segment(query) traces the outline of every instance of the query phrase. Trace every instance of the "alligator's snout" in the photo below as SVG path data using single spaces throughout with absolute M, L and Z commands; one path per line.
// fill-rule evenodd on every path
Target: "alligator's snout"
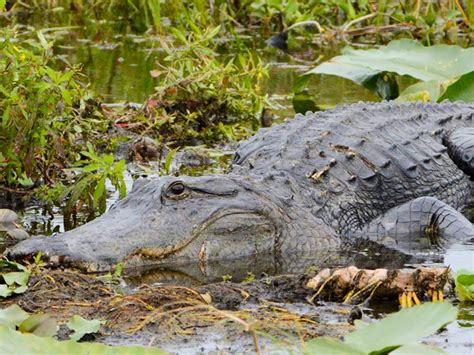
M 58 238 L 48 238 L 44 236 L 36 236 L 19 244 L 12 248 L 8 249 L 5 253 L 8 258 L 19 260 L 32 260 L 40 251 L 44 257 L 43 259 L 46 259 L 53 264 L 67 263 L 70 251 L 66 243 Z
M 134 233 L 139 231 L 135 223 L 139 223 L 137 215 L 129 208 L 113 210 L 101 217 L 76 229 L 50 237 L 36 236 L 22 242 L 5 251 L 7 257 L 18 260 L 23 259 L 30 259 L 41 251 L 43 258 L 53 264 L 85 264 L 99 268 L 119 262 L 121 258 L 125 258 L 134 247 L 135 242 L 140 244 L 140 239 Z M 137 213 L 141 206 L 137 206 Z

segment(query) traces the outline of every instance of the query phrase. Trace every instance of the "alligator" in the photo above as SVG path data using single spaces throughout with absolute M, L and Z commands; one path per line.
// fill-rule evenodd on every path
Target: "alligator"
M 368 241 L 409 255 L 443 249 L 455 242 L 474 239 L 474 227 L 460 212 L 471 197 L 471 179 L 474 175 L 474 105 L 462 103 L 412 103 L 382 102 L 347 105 L 321 112 L 300 114 L 275 126 L 260 129 L 253 137 L 239 144 L 228 173 L 197 177 L 173 176 L 137 180 L 128 196 L 114 205 L 102 216 L 76 229 L 47 238 L 39 236 L 23 241 L 6 251 L 6 255 L 17 259 L 30 257 L 40 251 L 52 262 L 107 269 L 120 261 L 129 266 L 148 264 L 178 264 L 193 261 L 231 260 L 268 253 L 283 255 L 312 250 L 334 250 L 359 241 Z

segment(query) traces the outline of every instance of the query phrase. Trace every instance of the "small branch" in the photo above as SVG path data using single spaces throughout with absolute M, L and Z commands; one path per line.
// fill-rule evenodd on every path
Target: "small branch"
M 343 32 L 347 32 L 347 30 L 351 27 L 356 24 L 364 21 L 365 20 L 370 19 L 378 15 L 377 11 L 373 13 L 369 14 L 358 18 L 351 21 L 341 27 L 341 29 Z
M 454 0 L 454 2 L 457 8 L 460 12 L 464 20 L 465 24 L 469 26 L 470 24 L 469 20 L 464 10 L 459 2 L 459 0 Z
M 285 32 L 287 32 L 297 27 L 306 26 L 315 26 L 321 35 L 324 31 L 319 22 L 314 20 L 309 20 L 307 21 L 299 22 L 289 27 Z

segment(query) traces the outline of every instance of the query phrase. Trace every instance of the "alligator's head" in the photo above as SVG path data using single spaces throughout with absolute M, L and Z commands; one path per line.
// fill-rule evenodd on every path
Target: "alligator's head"
M 94 269 L 105 269 L 116 263 L 123 261 L 130 266 L 161 263 L 179 263 L 191 260 L 202 261 L 228 259 L 268 252 L 278 251 L 282 243 L 282 239 L 293 219 L 289 214 L 292 197 L 273 190 L 269 191 L 264 178 L 255 178 L 227 175 L 216 175 L 200 177 L 164 177 L 148 181 L 139 181 L 126 198 L 115 205 L 104 215 L 76 229 L 50 238 L 36 237 L 18 244 L 6 252 L 9 256 L 17 259 L 31 256 L 40 251 L 50 260 L 57 260 L 78 265 L 87 265 Z M 303 219 L 297 223 L 302 227 Z

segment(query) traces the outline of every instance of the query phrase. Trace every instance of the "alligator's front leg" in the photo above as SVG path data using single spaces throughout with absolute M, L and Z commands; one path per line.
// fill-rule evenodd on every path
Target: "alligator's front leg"
M 394 249 L 409 253 L 437 248 L 441 248 L 446 245 L 446 242 L 463 241 L 474 237 L 474 227 L 464 216 L 453 208 L 438 199 L 431 197 L 420 197 L 389 210 L 363 227 L 360 236 L 382 244 Z

